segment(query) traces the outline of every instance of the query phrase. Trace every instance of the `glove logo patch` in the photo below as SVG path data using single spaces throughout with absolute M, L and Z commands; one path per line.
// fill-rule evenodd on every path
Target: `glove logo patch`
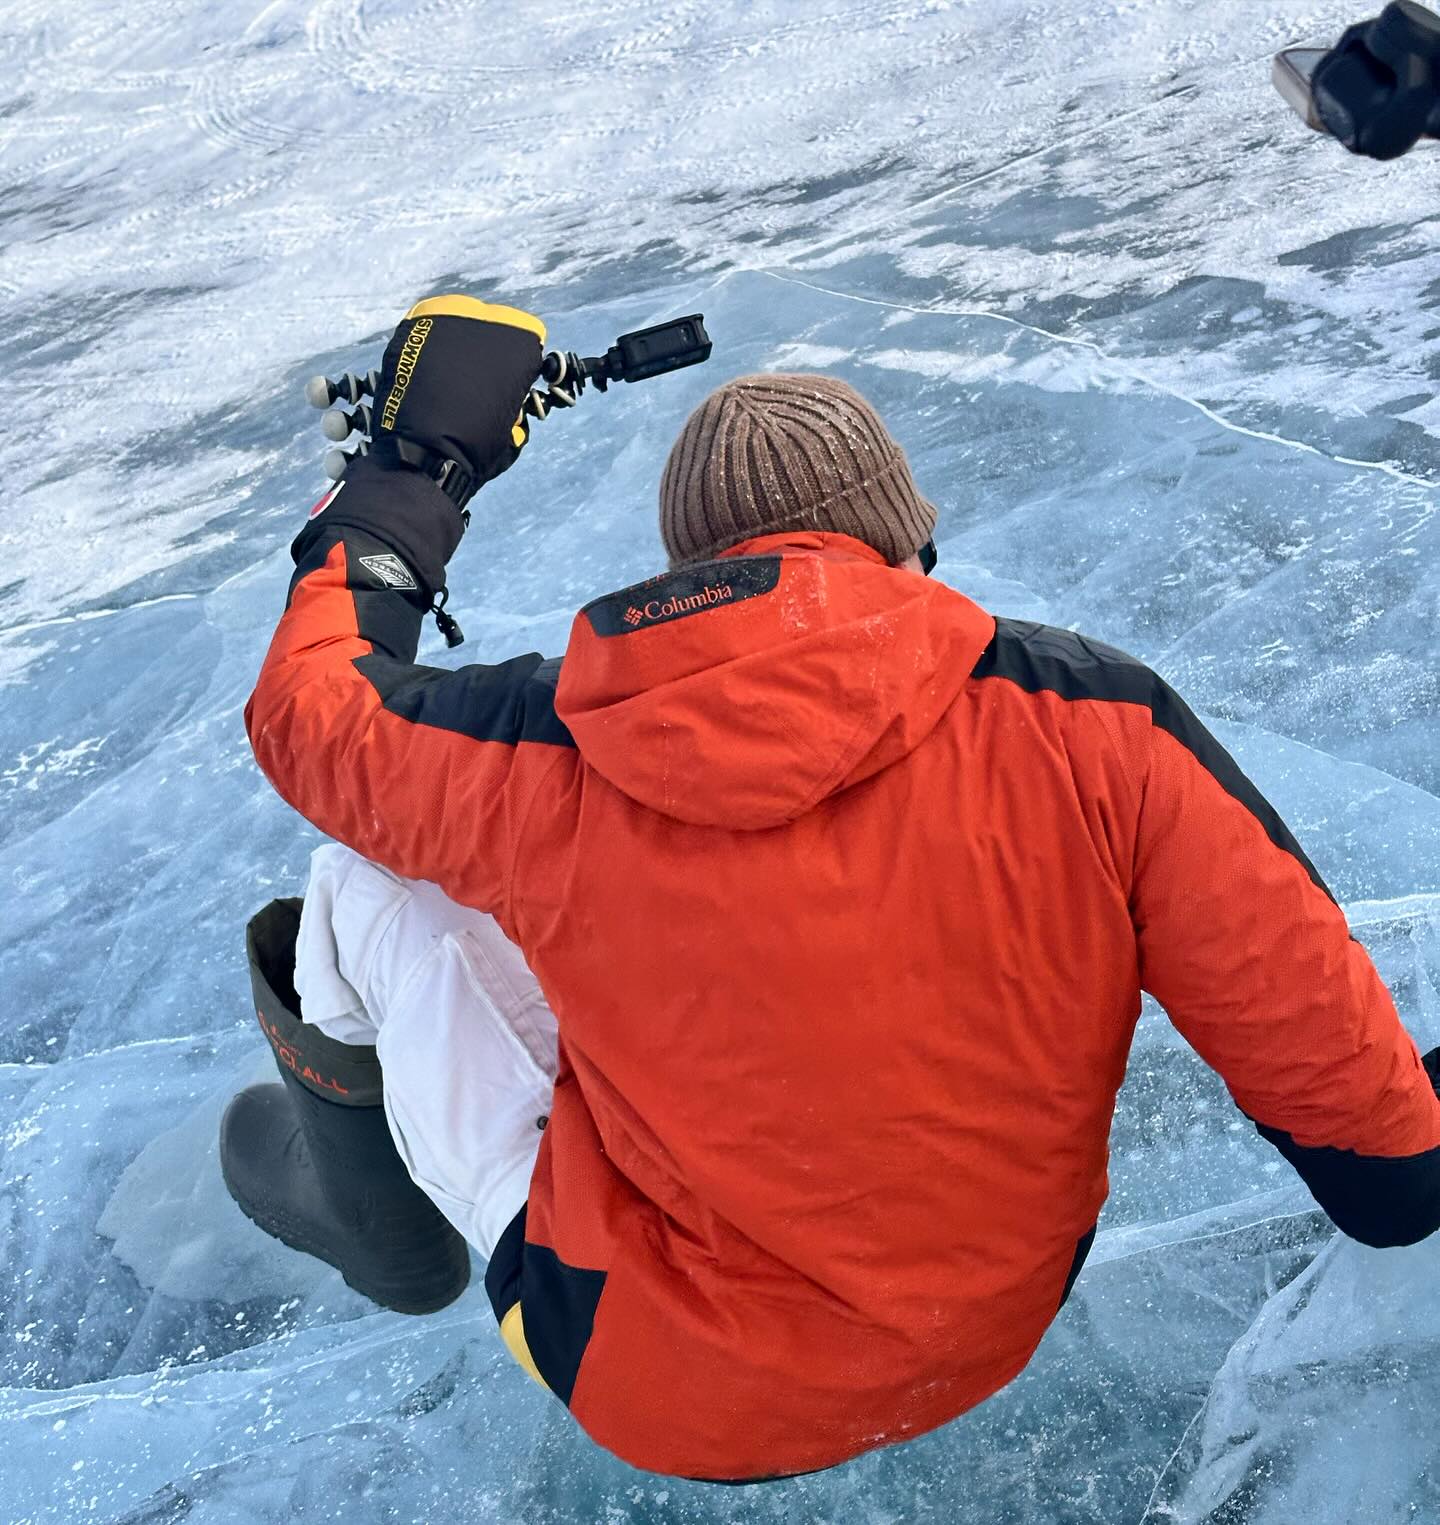
M 385 587 L 413 591 L 418 591 L 418 585 L 409 569 L 399 556 L 392 553 L 361 556 L 358 561 Z
M 433 319 L 426 317 L 416 320 L 404 342 L 396 366 L 396 376 L 384 404 L 381 420 L 382 428 L 392 428 L 419 359 L 421 351 L 433 327 Z

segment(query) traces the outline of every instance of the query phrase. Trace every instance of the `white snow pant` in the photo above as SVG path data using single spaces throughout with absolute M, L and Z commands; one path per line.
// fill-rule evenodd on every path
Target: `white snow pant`
M 550 1111 L 556 1065 L 557 1023 L 523 957 L 492 917 L 454 903 L 434 884 L 403 879 L 342 846 L 331 844 L 314 851 L 298 937 L 295 980 L 303 1018 L 337 1041 L 375 1046 L 383 1072 L 385 1109 L 394 1140 L 411 1176 L 476 1250 L 488 1259 L 500 1235 L 524 1203 L 544 1124 Z

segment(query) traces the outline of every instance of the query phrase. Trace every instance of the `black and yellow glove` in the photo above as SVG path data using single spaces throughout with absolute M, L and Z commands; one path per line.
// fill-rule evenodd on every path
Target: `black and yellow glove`
M 369 453 L 352 458 L 341 483 L 318 505 L 290 549 L 302 572 L 337 540 L 355 541 L 355 585 L 396 591 L 421 610 L 431 609 L 451 646 L 464 638 L 445 611 L 445 569 L 469 522 L 468 501 L 478 488 L 512 466 L 529 436 L 523 405 L 540 371 L 546 329 L 540 319 L 517 309 L 456 295 L 426 299 L 410 310 L 387 346 L 374 397 Z
M 374 401 L 372 453 L 383 461 L 398 459 L 427 472 L 462 511 L 475 490 L 512 466 L 528 438 L 528 423 L 523 410 L 533 382 L 540 376 L 546 330 L 541 319 L 515 308 L 491 304 L 463 295 L 448 295 L 424 300 L 412 308 L 397 328 L 385 351 Z

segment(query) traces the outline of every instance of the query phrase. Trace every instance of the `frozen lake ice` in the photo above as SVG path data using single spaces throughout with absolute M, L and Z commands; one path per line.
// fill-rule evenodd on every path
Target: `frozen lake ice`
M 578 604 L 659 569 L 658 468 L 687 410 L 725 376 L 771 367 L 832 370 L 874 399 L 941 513 L 939 574 L 996 612 L 1072 626 L 1136 652 L 1182 689 L 1291 823 L 1377 962 L 1422 1049 L 1440 1042 L 1440 721 L 1435 634 L 1440 613 L 1440 240 L 1433 149 L 1387 166 L 1358 162 L 1303 130 L 1268 86 L 1276 47 L 1331 39 L 1364 5 L 1106 0 L 652 1 L 260 0 L 11 0 L 0 14 L 0 347 L 11 379 L 0 449 L 0 885 L 0 1516 L 20 1522 L 290 1521 L 719 1522 L 1367 1525 L 1440 1520 L 1440 1243 L 1379 1253 L 1340 1238 L 1156 1009 L 1143 1018 L 1113 1135 L 1112 1194 L 1089 1267 L 1033 1364 L 1011 1388 L 941 1432 L 826 1474 L 749 1491 L 639 1475 L 593 1447 L 503 1354 L 481 1286 L 428 1320 L 377 1312 L 327 1269 L 263 1238 L 223 1194 L 214 1147 L 220 1108 L 238 1085 L 269 1070 L 249 1013 L 241 928 L 260 902 L 299 889 L 315 834 L 272 795 L 252 763 L 239 716 L 285 594 L 288 542 L 320 488 L 324 444 L 300 386 L 317 369 L 367 368 L 412 300 L 456 287 L 540 312 L 557 344 L 593 352 L 629 327 L 703 309 L 717 347 L 710 365 L 607 396 L 540 426 L 521 466 L 484 492 L 450 578 L 467 645 L 452 656 L 427 624 L 428 662 L 559 652 Z

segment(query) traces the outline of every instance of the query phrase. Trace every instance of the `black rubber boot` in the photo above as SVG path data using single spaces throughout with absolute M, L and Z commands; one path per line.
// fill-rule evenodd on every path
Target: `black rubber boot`
M 247 940 L 256 1013 L 274 1052 L 283 1084 L 250 1086 L 231 1101 L 220 1124 L 220 1156 L 225 1185 L 244 1213 L 268 1234 L 337 1268 L 350 1286 L 385 1307 L 413 1315 L 436 1311 L 454 1301 L 468 1285 L 470 1265 L 466 1242 L 410 1177 L 395 1147 L 383 1108 L 381 1070 L 374 1048 L 340 1043 L 302 1022 L 293 983 L 294 955 L 301 900 L 275 900 L 248 923 Z

